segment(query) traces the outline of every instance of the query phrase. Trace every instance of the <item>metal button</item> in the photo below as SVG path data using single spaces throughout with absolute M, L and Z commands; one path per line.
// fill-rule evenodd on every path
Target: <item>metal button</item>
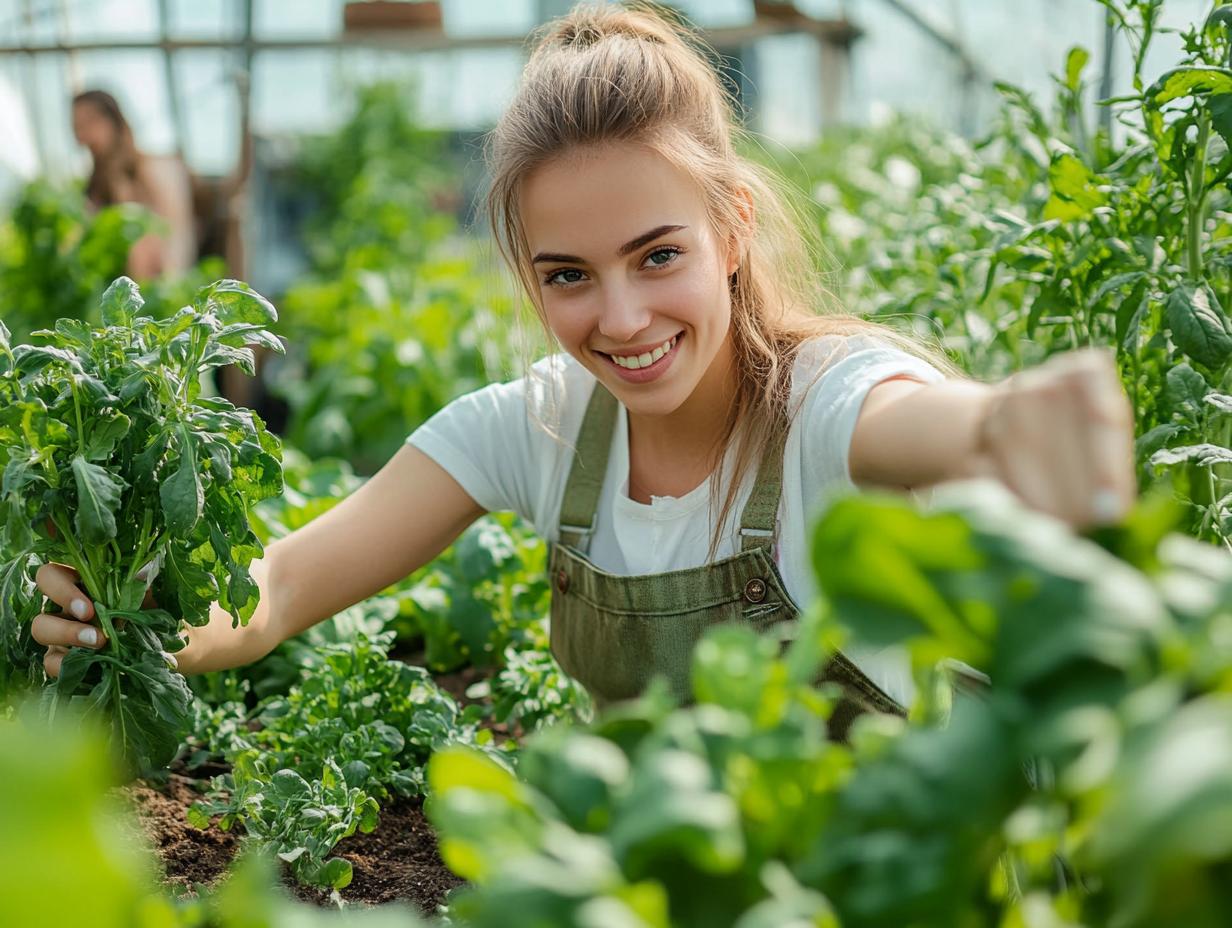
M 561 594 L 567 593 L 570 583 L 569 575 L 564 568 L 559 568 L 556 574 L 556 584 L 557 588 Z
M 748 581 L 744 589 L 744 598 L 751 603 L 760 603 L 765 599 L 767 591 L 767 586 L 763 579 L 755 578 Z

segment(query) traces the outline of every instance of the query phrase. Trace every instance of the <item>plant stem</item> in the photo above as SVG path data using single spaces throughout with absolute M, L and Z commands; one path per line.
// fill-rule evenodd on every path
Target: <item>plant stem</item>
M 78 452 L 84 457 L 84 432 L 78 392 L 75 381 L 70 380 L 70 386 L 72 394 L 77 425 Z
M 1189 278 L 1196 282 L 1202 279 L 1203 272 L 1201 238 L 1204 222 L 1204 211 L 1206 191 L 1204 184 L 1207 152 L 1210 130 L 1210 113 L 1204 110 L 1199 119 L 1195 154 L 1187 186 L 1187 269 Z

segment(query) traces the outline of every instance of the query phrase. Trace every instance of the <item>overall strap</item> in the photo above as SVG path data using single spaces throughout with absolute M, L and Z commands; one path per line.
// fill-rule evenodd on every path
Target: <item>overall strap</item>
M 608 461 L 610 446 L 618 408 L 618 400 L 601 384 L 596 382 L 577 440 L 574 458 L 563 496 L 559 528 L 561 544 L 586 552 L 595 527 L 596 512 Z
M 761 547 L 770 552 L 777 535 L 777 519 L 782 487 L 783 461 L 787 432 L 784 428 L 779 439 L 767 449 L 760 464 L 752 492 L 741 516 L 740 536 L 742 553 Z

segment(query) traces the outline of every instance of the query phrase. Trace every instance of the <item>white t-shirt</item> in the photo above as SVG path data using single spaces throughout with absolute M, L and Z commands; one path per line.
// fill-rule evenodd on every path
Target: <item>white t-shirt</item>
M 512 510 L 528 521 L 545 540 L 557 541 L 563 493 L 574 456 L 574 444 L 596 380 L 567 353 L 537 361 L 530 376 L 489 386 L 456 399 L 416 430 L 407 440 L 442 466 L 487 511 Z M 929 383 L 945 376 L 928 363 L 869 335 L 817 337 L 802 346 L 793 369 L 792 410 L 800 403 L 786 441 L 776 560 L 788 592 L 799 606 L 807 607 L 817 592 L 810 561 L 810 527 L 833 492 L 853 487 L 848 465 L 850 443 L 859 412 L 871 387 L 901 374 Z M 619 575 L 652 574 L 706 564 L 714 517 L 709 506 L 711 477 L 682 497 L 653 497 L 650 504 L 637 503 L 628 496 L 629 453 L 627 411 L 620 405 L 588 557 L 601 569 Z M 900 648 L 871 648 L 851 639 L 843 650 L 882 690 L 907 705 L 914 692 L 906 652 Z M 733 507 L 716 558 L 739 552 L 738 522 L 756 475 L 749 472 Z

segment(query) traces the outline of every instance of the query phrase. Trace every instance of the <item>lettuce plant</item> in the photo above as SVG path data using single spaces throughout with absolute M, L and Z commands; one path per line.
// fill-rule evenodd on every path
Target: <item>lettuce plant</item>
M 53 560 L 76 568 L 108 640 L 103 649 L 70 649 L 47 700 L 52 709 L 65 699 L 109 716 L 117 745 L 131 766 L 144 770 L 164 765 L 174 753 L 190 717 L 191 694 L 167 655 L 183 647 L 182 625 L 203 626 L 215 600 L 240 624 L 249 620 L 259 593 L 247 568 L 263 548 L 248 523 L 248 505 L 281 491 L 280 445 L 253 413 L 202 393 L 202 375 L 232 362 L 252 373 L 254 343 L 280 352 L 282 343 L 267 328 L 278 318 L 271 304 L 242 283 L 224 279 L 199 290 L 191 304 L 164 321 L 140 315 L 144 303 L 134 282 L 121 277 L 103 294 L 100 329 L 70 318 L 35 334 L 39 344 L 10 346 L 7 331 L 0 327 L 0 639 L 12 662 L 33 609 L 20 603 L 36 564 Z M 161 608 L 143 608 L 148 584 Z

